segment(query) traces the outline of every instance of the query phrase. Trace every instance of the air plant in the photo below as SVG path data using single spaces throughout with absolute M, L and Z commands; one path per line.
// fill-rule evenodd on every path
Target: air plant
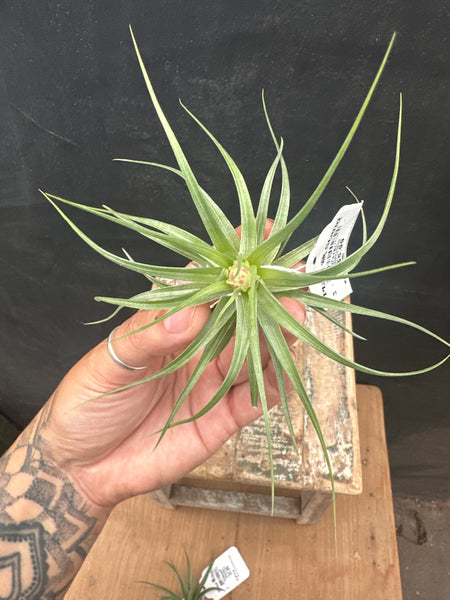
M 155 284 L 152 289 L 129 298 L 99 297 L 95 299 L 117 306 L 113 315 L 122 308 L 166 310 L 165 314 L 145 326 L 150 327 L 184 308 L 206 303 L 214 306 L 208 321 L 195 340 L 170 363 L 157 372 L 128 387 L 145 383 L 174 372 L 196 356 L 200 357 L 160 435 L 160 439 L 169 428 L 200 418 L 217 404 L 233 384 L 245 361 L 248 365 L 251 403 L 262 407 L 272 478 L 272 503 L 274 496 L 274 483 L 270 421 L 263 378 L 259 333 L 264 335 L 276 372 L 282 407 L 293 445 L 297 447 L 288 407 L 285 377 L 289 380 L 302 402 L 319 438 L 329 473 L 334 498 L 333 470 L 321 428 L 282 331 L 282 327 L 324 355 L 346 366 L 365 373 L 394 377 L 428 372 L 446 360 L 416 371 L 406 372 L 386 372 L 362 365 L 340 354 L 316 337 L 290 314 L 279 300 L 283 297 L 293 297 L 341 327 L 328 310 L 333 309 L 389 320 L 412 327 L 448 345 L 446 341 L 419 325 L 402 318 L 371 309 L 317 295 L 307 290 L 310 285 L 334 279 L 356 278 L 413 263 L 396 264 L 367 271 L 354 271 L 360 261 L 377 241 L 386 222 L 393 198 L 399 168 L 402 104 L 400 99 L 395 158 L 392 176 L 383 212 L 373 232 L 369 236 L 364 223 L 362 245 L 337 264 L 312 273 L 301 272 L 293 267 L 308 256 L 316 242 L 314 238 L 286 252 L 286 243 L 315 206 L 344 155 L 361 121 L 387 61 L 395 36 L 391 40 L 374 80 L 348 133 L 323 177 L 304 205 L 289 219 L 290 191 L 288 172 L 283 155 L 283 140 L 278 141 L 270 122 L 263 97 L 263 107 L 276 155 L 265 178 L 256 214 L 243 175 L 229 154 L 216 138 L 185 106 L 181 105 L 212 141 L 224 160 L 234 180 L 240 208 L 241 230 L 239 235 L 223 211 L 200 185 L 158 101 L 132 32 L 132 39 L 149 95 L 175 156 L 179 168 L 152 162 L 132 160 L 127 161 L 166 169 L 184 180 L 196 209 L 210 239 L 210 243 L 178 227 L 151 218 L 130 215 L 105 206 L 100 208 L 78 204 L 50 194 L 44 194 L 75 232 L 89 245 L 108 260 L 145 276 Z M 61 203 L 72 206 L 127 228 L 182 255 L 197 268 L 160 266 L 136 262 L 128 253 L 124 258 L 101 247 L 77 227 L 61 209 Z M 234 335 L 234 351 L 228 371 L 220 387 L 204 408 L 189 419 L 177 420 L 177 412 L 210 362 L 220 353 Z M 265 228 L 274 177 L 279 167 L 281 171 L 281 191 L 271 231 L 265 239 Z
M 180 573 L 173 562 L 165 562 L 171 568 L 175 575 L 179 586 L 179 593 L 159 584 L 146 581 L 139 581 L 137 582 L 151 586 L 165 593 L 159 600 L 203 600 L 206 594 L 213 591 L 220 591 L 219 587 L 211 587 L 205 588 L 206 583 L 214 563 L 213 559 L 203 574 L 200 579 L 193 575 L 191 568 L 189 557 L 185 553 L 186 563 L 186 573 L 184 578 Z

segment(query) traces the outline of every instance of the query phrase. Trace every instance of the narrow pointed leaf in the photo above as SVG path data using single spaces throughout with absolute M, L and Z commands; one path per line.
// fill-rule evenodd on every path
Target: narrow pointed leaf
M 289 293 L 288 296 L 295 297 L 306 305 L 316 308 L 319 307 L 323 309 L 333 309 L 345 311 L 355 314 L 382 319 L 409 326 L 422 332 L 436 339 L 449 347 L 450 343 L 435 333 L 413 322 L 403 318 L 380 311 L 360 306 L 354 304 L 322 297 L 299 289 L 297 293 Z
M 95 325 L 104 323 L 110 320 L 116 316 L 122 309 L 122 307 L 117 307 L 112 313 L 105 317 L 101 319 L 94 321 L 85 322 L 84 324 L 87 325 Z
M 176 303 L 176 307 L 166 313 L 151 323 L 155 324 L 169 317 L 182 309 L 208 303 L 229 294 L 229 287 L 225 282 L 221 281 L 207 286 L 195 291 L 185 299 L 180 300 Z M 130 299 L 102 297 L 96 297 L 96 300 L 107 303 L 137 309 L 151 310 L 155 308 L 161 308 L 161 301 L 142 301 Z M 170 303 L 170 300 L 165 301 Z
M 233 253 L 233 247 L 226 236 L 217 224 L 216 219 L 217 213 L 212 207 L 212 203 L 205 198 L 190 166 L 172 129 L 163 112 L 155 93 L 135 39 L 131 26 L 130 30 L 135 50 L 146 85 L 149 94 L 159 119 L 174 153 L 178 165 L 185 178 L 187 186 L 200 217 L 210 237 L 212 242 L 220 252 Z
M 173 423 L 173 421 L 185 400 L 191 392 L 205 370 L 212 360 L 223 350 L 225 346 L 230 340 L 234 329 L 225 325 L 221 328 L 216 328 L 213 339 L 210 340 L 203 350 L 202 354 L 177 400 L 164 426 L 161 431 L 157 444 L 159 444 L 167 431 Z
M 332 267 L 326 269 L 327 273 L 323 276 L 324 270 L 317 271 L 310 273 L 305 273 L 294 270 L 276 266 L 260 267 L 259 273 L 271 290 L 284 290 L 303 288 L 307 287 L 315 283 L 322 283 L 323 281 L 334 280 L 344 278 L 356 278 L 371 275 L 378 274 L 382 272 L 416 264 L 411 262 L 402 263 L 380 267 L 366 271 L 350 273 L 340 268 L 341 263 L 338 263 Z
M 199 255 L 199 262 L 204 262 L 205 258 L 211 263 L 228 267 L 229 261 L 225 254 L 221 253 L 197 236 L 181 228 L 153 219 L 125 214 L 114 210 L 108 207 L 105 207 L 106 214 L 115 216 L 118 223 L 135 231 L 148 238 L 156 241 L 162 245 L 167 245 L 169 241 L 174 247 L 167 246 L 184 256 L 190 258 L 190 253 L 195 252 Z M 164 236 L 158 235 L 148 227 L 156 229 L 167 235 Z
M 235 229 L 222 210 L 214 202 L 204 189 L 200 187 L 201 192 L 209 204 L 217 223 L 227 237 L 233 247 L 234 251 L 238 251 L 239 247 L 240 241 Z M 167 170 L 186 180 L 185 175 L 180 170 L 170 166 L 159 163 L 148 161 L 129 159 L 113 159 L 117 161 L 150 166 L 151 166 Z M 227 255 L 231 255 L 228 252 Z
M 308 256 L 314 247 L 317 241 L 319 236 L 316 236 L 310 240 L 279 257 L 272 262 L 272 265 L 285 267 L 290 268 L 302 261 Z
M 335 531 L 336 536 L 336 523 L 335 492 L 333 470 L 327 447 L 323 435 L 317 416 L 299 375 L 298 370 L 286 341 L 279 328 L 275 325 L 277 316 L 275 311 L 262 309 L 260 312 L 260 323 L 268 339 L 270 339 L 275 352 L 285 371 L 292 383 L 313 425 L 321 445 L 324 456 L 327 466 L 332 490 L 333 502 L 333 510 Z
M 328 346 L 297 321 L 282 305 L 262 283 L 261 288 L 261 294 L 264 298 L 265 306 L 269 307 L 271 314 L 277 321 L 282 326 L 292 333 L 301 340 L 320 352 L 324 355 L 339 363 L 364 373 L 375 375 L 398 377 L 414 375 L 428 372 L 444 363 L 448 357 L 426 368 L 414 371 L 400 372 L 383 371 L 370 368 L 355 362 L 340 354 Z
M 238 196 L 241 214 L 241 233 L 240 254 L 245 258 L 256 246 L 257 241 L 256 236 L 256 228 L 255 217 L 248 189 L 243 176 L 236 164 L 229 154 L 208 129 L 200 122 L 198 118 L 194 115 L 181 103 L 181 105 L 210 138 L 216 146 L 223 157 L 228 167 L 233 178 Z
M 249 343 L 249 333 L 245 325 L 243 310 L 244 311 L 242 297 L 239 295 L 236 299 L 236 329 L 235 344 L 232 358 L 225 377 L 219 388 L 208 403 L 199 411 L 191 417 L 172 423 L 171 427 L 181 425 L 196 420 L 204 415 L 212 409 L 223 397 L 230 389 L 234 383 L 243 365 L 248 353 Z
M 166 277 L 176 279 L 182 277 L 174 276 L 176 272 L 172 270 L 176 267 L 160 267 L 156 265 L 148 265 L 144 263 L 134 262 L 106 250 L 100 246 L 80 229 L 60 208 L 49 196 L 46 197 L 49 201 L 80 238 L 105 258 L 114 263 L 131 271 L 143 274 L 148 274 L 154 276 Z M 195 278 L 195 273 L 186 273 L 184 266 L 178 274 L 182 276 L 186 275 L 188 279 L 191 276 Z
M 183 596 L 183 597 L 187 597 L 187 595 L 189 591 L 184 582 L 182 578 L 174 564 L 170 562 L 165 563 L 169 566 L 174 573 L 179 584 L 181 592 Z M 190 583 L 190 566 L 189 564 L 187 578 L 188 586 Z
M 222 264 L 222 266 L 228 266 L 229 261 L 225 259 L 217 250 L 196 236 L 178 227 L 153 219 L 138 217 L 118 212 L 108 207 L 99 208 L 73 202 L 54 195 L 43 192 L 41 193 L 55 206 L 52 200 L 57 201 L 95 215 L 132 230 L 186 257 L 202 263 L 206 261 L 213 264 Z M 71 225 L 71 220 L 66 219 Z M 141 226 L 143 223 L 146 227 Z
M 167 287 L 170 285 L 169 284 L 157 279 L 157 278 L 153 276 L 148 274 L 144 274 L 144 277 L 153 285 L 158 285 L 158 287 Z M 127 251 L 123 248 L 122 249 L 122 250 L 129 261 L 129 262 L 133 263 L 136 262 Z
M 97 252 L 112 262 L 138 273 L 155 275 L 158 267 L 130 261 L 104 249 L 95 242 L 80 229 L 62 210 L 49 194 L 42 192 L 43 194 L 75 232 L 90 246 Z M 174 237 L 156 232 L 150 232 L 149 230 L 141 231 L 138 225 L 128 227 L 143 234 L 147 237 L 177 252 L 180 252 L 189 259 L 200 262 L 204 262 L 206 255 L 202 248 L 199 253 L 195 252 L 195 248 L 191 245 L 181 242 L 181 247 L 179 240 L 174 240 Z M 222 256 L 215 252 L 207 254 L 217 263 L 227 266 L 228 262 L 223 260 Z M 103 213 L 97 212 L 96 214 L 101 217 L 114 222 L 119 222 L 114 216 L 104 212 Z M 82 209 L 91 212 L 96 212 L 88 207 Z M 119 224 L 127 226 L 124 221 Z M 63 201 L 69 204 L 73 204 L 68 201 Z
M 179 600 L 179 596 L 176 594 L 171 590 L 161 585 L 143 580 L 138 580 L 137 583 L 148 585 L 154 588 L 169 594 L 168 596 L 160 600 Z
M 265 331 L 266 344 L 267 343 L 274 367 L 277 380 L 278 389 L 280 394 L 280 401 L 285 419 L 290 435 L 293 446 L 298 455 L 299 451 L 295 434 L 292 423 L 288 401 L 288 397 L 286 389 L 285 376 L 283 365 L 274 347 L 271 342 L 270 331 L 268 336 Z
M 185 365 L 191 360 L 215 337 L 218 330 L 224 327 L 228 327 L 231 335 L 234 327 L 233 316 L 233 307 L 229 307 L 225 311 L 214 312 L 201 331 L 188 347 L 169 363 L 153 374 L 140 380 L 115 389 L 101 395 L 105 396 L 124 391 L 131 388 L 147 383 L 171 374 Z M 153 325 L 154 321 L 127 335 L 115 338 L 116 341 L 128 335 L 132 335 Z M 216 309 L 222 307 L 224 301 L 220 301 Z
M 258 388 L 256 380 L 256 377 L 252 361 L 248 359 L 247 363 L 247 367 L 249 376 L 250 400 L 252 407 L 257 407 L 259 398 Z M 250 351 L 248 349 L 248 357 Z
M 217 587 L 212 587 L 204 589 L 203 589 L 205 585 L 212 568 L 215 560 L 211 560 L 203 576 L 200 581 L 198 586 L 198 590 L 203 592 L 202 594 L 202 598 L 209 592 L 212 591 L 221 591 L 221 588 Z M 200 597 L 199 600 L 202 600 Z
M 282 187 L 281 188 L 280 198 L 272 229 L 270 232 L 269 237 L 281 230 L 286 224 L 288 217 L 290 205 L 290 185 L 287 167 L 283 155 L 281 154 Z M 268 114 L 263 90 L 262 97 L 263 107 L 267 124 L 274 143 L 279 153 L 281 153 L 283 144 L 278 142 L 276 137 Z M 266 261 L 271 262 L 283 249 L 289 239 L 289 236 L 284 239 L 282 243 L 275 247 L 272 252 L 268 255 Z
M 264 240 L 264 235 L 268 214 L 268 210 L 274 177 L 279 163 L 280 162 L 283 145 L 283 141 L 282 141 L 277 155 L 274 160 L 266 176 L 261 193 L 256 218 L 257 242 L 260 243 Z
M 244 314 L 247 321 L 247 327 L 250 333 L 249 344 L 248 361 L 252 363 L 252 367 L 262 408 L 267 442 L 268 455 L 270 467 L 272 507 L 272 515 L 274 510 L 275 488 L 272 442 L 272 437 L 269 414 L 265 390 L 264 377 L 262 365 L 259 338 L 258 309 L 258 300 L 255 282 L 251 287 L 247 295 L 243 295 L 244 305 L 245 309 Z
M 176 286 L 169 290 L 167 288 L 155 289 L 138 294 L 128 299 L 124 298 L 116 298 L 99 296 L 95 297 L 96 301 L 103 302 L 129 308 L 150 310 L 171 309 L 176 309 L 179 305 L 181 301 L 185 301 L 191 298 L 194 292 L 199 292 L 204 289 L 191 284 L 187 284 L 182 286 Z
M 383 71 L 395 39 L 395 33 L 391 39 L 390 43 L 380 66 L 367 95 L 344 141 L 322 179 L 308 200 L 302 208 L 287 224 L 284 228 L 269 238 L 252 253 L 247 259 L 254 264 L 263 264 L 266 258 L 277 245 L 282 242 L 297 229 L 315 205 L 325 189 L 347 150 L 357 130 L 366 110 L 374 91 Z
M 332 315 L 326 310 L 318 307 L 314 307 L 313 310 L 319 314 L 324 318 L 328 320 L 336 326 L 352 336 L 363 341 L 368 341 L 364 337 L 358 334 L 351 329 L 347 327 L 342 323 L 337 318 Z
M 350 270 L 354 268 L 365 254 L 369 251 L 379 238 L 387 219 L 392 203 L 399 171 L 402 121 L 402 97 L 400 94 L 400 100 L 398 122 L 396 147 L 396 151 L 393 172 L 389 189 L 384 209 L 376 228 L 372 234 L 362 246 L 339 263 L 342 268 Z M 322 270 L 324 275 L 331 268 Z

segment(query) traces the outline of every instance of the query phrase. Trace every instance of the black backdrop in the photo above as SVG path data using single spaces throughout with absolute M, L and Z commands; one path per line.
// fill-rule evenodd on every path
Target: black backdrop
M 82 203 L 107 204 L 137 214 L 150 215 L 203 233 L 183 185 L 168 174 L 110 160 L 117 156 L 174 163 L 169 147 L 146 94 L 127 28 L 132 24 L 159 98 L 203 185 L 237 223 L 237 203 L 230 178 L 215 150 L 177 104 L 180 97 L 207 125 L 237 160 L 255 198 L 274 153 L 265 125 L 259 96 L 263 87 L 276 131 L 284 137 L 294 203 L 301 204 L 311 193 L 348 129 L 395 29 L 399 33 L 391 59 L 362 126 L 341 167 L 308 221 L 298 242 L 320 231 L 341 205 L 351 200 L 343 186 L 349 185 L 364 201 L 371 228 L 380 214 L 391 176 L 399 92 L 403 92 L 405 114 L 401 172 L 392 214 L 381 239 L 361 266 L 368 268 L 404 260 L 417 259 L 417 267 L 355 281 L 354 302 L 403 316 L 448 336 L 448 75 L 449 71 L 448 18 L 442 0 L 343 1 L 317 0 L 166 0 L 162 1 L 51 0 L 0 2 L 0 411 L 23 427 L 45 401 L 67 369 L 110 330 L 111 325 L 87 327 L 82 323 L 105 315 L 108 308 L 93 302 L 93 295 L 130 295 L 145 288 L 144 281 L 108 263 L 84 245 L 67 227 L 39 193 L 38 187 Z M 448 367 L 426 375 L 403 379 L 381 379 L 358 375 L 358 381 L 379 384 L 384 394 L 394 491 L 418 495 L 450 495 L 449 448 Z M 445 351 L 438 343 L 398 327 L 357 319 L 354 326 L 370 341 L 356 344 L 357 360 L 387 370 L 415 369 L 439 360 Z M 118 250 L 124 245 L 136 258 L 178 264 L 175 256 L 84 215 L 76 214 L 77 221 L 105 247 Z

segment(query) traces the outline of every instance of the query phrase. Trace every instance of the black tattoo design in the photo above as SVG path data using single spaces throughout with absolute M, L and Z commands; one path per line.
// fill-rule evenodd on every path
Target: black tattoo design
M 88 507 L 69 479 L 50 461 L 44 458 L 44 443 L 41 437 L 41 431 L 51 411 L 51 402 L 48 410 L 44 411 L 36 423 L 22 434 L 14 448 L 0 459 L 0 600 L 56 600 L 62 597 L 94 540 L 93 529 L 98 519 L 89 515 Z M 19 517 L 25 514 L 28 518 L 22 521 Z
M 0 557 L 0 568 L 4 579 L 5 575 L 11 582 L 10 589 L 5 597 L 9 600 L 25 600 L 43 598 L 46 584 L 47 584 L 47 564 L 43 546 L 44 529 L 40 523 L 28 523 L 24 522 L 19 525 L 0 526 L 0 541 L 10 550 L 10 554 Z M 25 562 L 28 567 L 28 577 L 24 576 L 22 567 Z

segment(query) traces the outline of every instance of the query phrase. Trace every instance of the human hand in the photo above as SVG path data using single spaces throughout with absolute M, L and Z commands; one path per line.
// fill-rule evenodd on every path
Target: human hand
M 203 305 L 184 310 L 136 334 L 121 337 L 150 323 L 160 314 L 154 311 L 138 311 L 114 332 L 114 352 L 127 365 L 145 366 L 144 370 L 130 371 L 116 363 L 108 353 L 106 341 L 101 343 L 78 362 L 66 376 L 44 409 L 41 433 L 53 461 L 68 474 L 88 500 L 96 506 L 110 508 L 123 499 L 163 487 L 189 472 L 213 454 L 235 432 L 261 415 L 261 408 L 251 407 L 247 369 L 243 368 L 230 390 L 212 410 L 196 421 L 170 428 L 156 448 L 158 436 L 154 434 L 164 426 L 199 357 L 168 376 L 125 390 L 112 393 L 115 389 L 149 376 L 167 364 L 196 337 L 210 316 L 210 307 Z M 177 420 L 191 417 L 207 404 L 222 383 L 231 360 L 234 345 L 232 341 L 206 369 L 178 412 Z M 272 406 L 280 400 L 274 370 L 266 344 L 262 342 L 261 349 L 268 406 Z M 298 320 L 303 322 L 305 317 L 304 307 L 294 299 L 286 299 L 282 302 Z M 287 343 L 292 344 L 296 338 L 286 333 Z

